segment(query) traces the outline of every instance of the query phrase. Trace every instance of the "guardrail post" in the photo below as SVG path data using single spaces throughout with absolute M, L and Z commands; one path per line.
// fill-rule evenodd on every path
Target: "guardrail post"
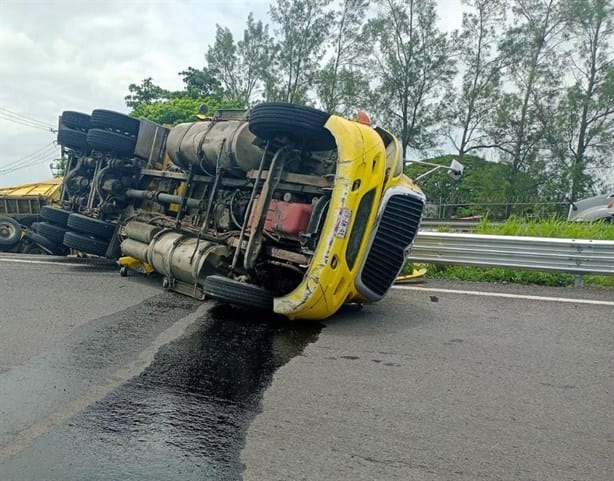
M 575 287 L 579 288 L 584 287 L 584 275 L 582 274 L 577 274 L 576 276 L 575 274 L 574 285 Z

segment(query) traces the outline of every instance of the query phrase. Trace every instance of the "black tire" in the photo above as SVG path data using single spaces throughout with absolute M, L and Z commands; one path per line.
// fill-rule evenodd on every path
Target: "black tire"
M 87 141 L 87 135 L 85 132 L 65 127 L 59 129 L 57 136 L 57 142 L 64 147 L 79 151 L 83 153 L 87 153 L 90 151 L 90 147 Z
M 138 133 L 140 125 L 140 121 L 137 119 L 121 113 L 113 111 L 101 109 L 92 110 L 90 124 L 92 128 L 110 129 L 136 136 Z
M 42 247 L 35 243 L 28 243 L 28 244 L 24 246 L 21 252 L 25 254 L 49 254 L 49 252 L 42 248 Z
M 66 227 L 71 211 L 70 211 L 56 207 L 46 205 L 41 208 L 40 217 L 45 220 L 60 226 Z
M 54 224 L 46 222 L 41 222 L 38 226 L 36 232 L 37 233 L 62 246 L 64 235 L 66 231 L 64 227 Z
M 0 250 L 7 250 L 13 248 L 20 241 L 22 234 L 22 228 L 19 222 L 10 217 L 1 216 L 0 219 Z
M 233 305 L 245 308 L 273 311 L 273 296 L 271 292 L 259 286 L 238 281 L 217 275 L 213 275 L 205 278 L 202 288 L 205 295 Z
M 73 111 L 63 111 L 61 118 L 62 124 L 69 128 L 79 130 L 87 131 L 90 126 L 90 115 L 84 113 Z
M 76 250 L 82 252 L 104 257 L 108 247 L 108 241 L 99 239 L 80 233 L 69 231 L 65 233 L 64 240 L 64 244 L 65 246 Z
M 121 247 L 121 241 L 118 235 L 113 235 L 110 239 L 109 243 L 105 257 L 112 259 L 117 259 L 122 256 Z
M 87 132 L 87 142 L 90 147 L 101 152 L 109 152 L 121 155 L 133 155 L 136 143 L 135 139 L 126 135 L 108 130 L 93 128 Z
M 272 140 L 287 138 L 299 147 L 314 151 L 331 150 L 337 146 L 333 136 L 324 126 L 330 116 L 328 113 L 308 107 L 289 103 L 272 102 L 255 105 L 249 112 L 249 130 L 255 135 L 265 140 Z
M 67 226 L 71 230 L 86 234 L 103 239 L 110 239 L 115 231 L 116 225 L 112 223 L 79 214 L 73 213 L 68 218 Z
M 17 217 L 13 217 L 23 226 L 30 227 L 34 222 L 38 222 L 40 219 L 40 214 L 29 214 L 21 215 L 21 214 Z
M 27 232 L 25 238 L 31 242 L 37 244 L 42 248 L 48 253 L 54 255 L 66 255 L 66 250 L 64 246 L 56 243 L 46 237 L 34 232 L 29 231 L 31 232 Z

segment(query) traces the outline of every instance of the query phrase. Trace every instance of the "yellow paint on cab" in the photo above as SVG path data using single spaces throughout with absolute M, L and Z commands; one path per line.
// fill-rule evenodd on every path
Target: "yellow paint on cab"
M 384 184 L 383 180 L 387 170 L 387 161 L 386 150 L 381 137 L 372 127 L 332 115 L 324 126 L 336 137 L 338 158 L 335 181 L 329 206 L 329 211 L 312 260 L 300 285 L 288 294 L 274 299 L 274 311 L 291 319 L 323 319 L 333 314 L 345 303 L 354 299 L 360 299 L 354 283 L 355 277 L 365 255 L 369 236 L 369 229 L 363 235 L 356 259 L 351 269 L 346 260 L 346 251 L 348 240 L 356 219 L 356 212 L 362 198 L 368 192 L 375 188 L 375 194 L 367 225 L 374 225 Z M 339 223 L 339 218 L 346 208 L 352 213 L 344 236 Z

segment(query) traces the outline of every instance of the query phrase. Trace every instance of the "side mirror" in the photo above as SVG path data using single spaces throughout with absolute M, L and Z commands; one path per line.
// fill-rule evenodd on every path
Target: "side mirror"
M 439 164 L 429 162 L 412 160 L 410 161 L 404 161 L 404 165 L 410 163 L 429 167 L 433 167 L 430 170 L 413 179 L 417 182 L 433 173 L 434 172 L 441 169 L 446 169 L 448 173 L 454 180 L 458 180 L 461 176 L 464 170 L 464 165 L 454 159 L 451 163 L 449 167 Z
M 464 165 L 454 159 L 451 163 L 448 169 L 448 173 L 454 180 L 458 180 L 462 175 L 464 170 Z

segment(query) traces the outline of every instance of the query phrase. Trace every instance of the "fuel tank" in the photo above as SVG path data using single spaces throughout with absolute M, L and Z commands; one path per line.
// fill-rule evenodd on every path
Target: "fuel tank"
M 124 228 L 124 233 L 127 237 L 120 243 L 123 256 L 129 256 L 149 264 L 157 271 L 173 282 L 179 281 L 188 285 L 199 286 L 206 277 L 219 272 L 228 261 L 224 260 L 230 255 L 228 247 L 222 244 L 200 240 L 193 236 L 161 228 L 136 221 L 129 221 Z M 194 295 L 189 292 L 183 292 L 189 295 Z
M 242 178 L 248 170 L 257 169 L 265 150 L 249 130 L 247 121 L 235 119 L 214 119 L 189 123 L 178 124 L 169 133 L 166 145 L 167 152 L 173 163 L 185 170 L 189 170 L 190 166 L 196 168 L 197 173 L 214 175 L 218 161 L 221 168 L 232 175 Z

